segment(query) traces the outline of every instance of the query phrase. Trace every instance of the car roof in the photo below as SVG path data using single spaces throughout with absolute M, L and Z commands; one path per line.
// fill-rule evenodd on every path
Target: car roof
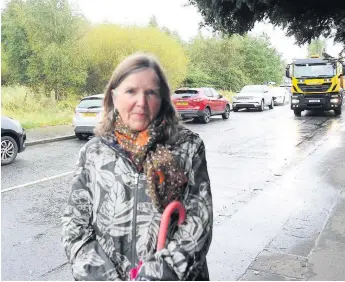
M 176 92 L 177 91 L 181 91 L 186 90 L 187 91 L 188 90 L 199 91 L 203 88 L 199 88 L 185 87 L 181 87 L 183 88 L 179 88 L 174 91 Z
M 106 96 L 103 94 L 97 94 L 95 95 L 87 96 L 82 98 L 81 100 L 84 100 L 92 98 L 103 98 Z

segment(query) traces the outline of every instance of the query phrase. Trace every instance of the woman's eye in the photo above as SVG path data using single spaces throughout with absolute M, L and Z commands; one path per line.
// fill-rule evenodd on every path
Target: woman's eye
M 150 90 L 146 92 L 148 95 L 157 95 L 157 92 L 153 90 Z
M 131 94 L 135 93 L 134 92 L 134 90 L 132 89 L 128 89 L 126 92 L 126 93 Z

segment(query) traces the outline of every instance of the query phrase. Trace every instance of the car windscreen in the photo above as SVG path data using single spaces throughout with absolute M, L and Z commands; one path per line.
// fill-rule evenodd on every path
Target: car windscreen
M 101 108 L 103 105 L 103 99 L 101 98 L 87 98 L 89 99 L 85 99 L 81 100 L 78 106 L 78 108 L 88 109 L 93 108 Z
M 196 90 L 176 90 L 173 96 L 175 98 L 187 98 L 192 97 L 198 95 L 199 92 Z
M 240 93 L 263 93 L 264 91 L 264 87 L 260 85 L 246 85 L 248 86 L 244 86 L 241 90 Z

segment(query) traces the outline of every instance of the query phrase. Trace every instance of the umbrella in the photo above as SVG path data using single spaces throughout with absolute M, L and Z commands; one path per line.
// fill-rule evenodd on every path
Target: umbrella
M 177 210 L 179 214 L 178 225 L 182 224 L 185 221 L 186 213 L 185 209 L 180 201 L 173 201 L 166 207 L 162 215 L 159 232 L 158 235 L 157 247 L 157 251 L 158 251 L 162 250 L 165 246 L 168 228 L 170 221 L 171 216 L 174 211 Z M 143 261 L 140 260 L 137 266 L 137 267 L 131 269 L 130 272 L 130 279 L 133 280 L 136 278 L 142 265 L 143 265 Z

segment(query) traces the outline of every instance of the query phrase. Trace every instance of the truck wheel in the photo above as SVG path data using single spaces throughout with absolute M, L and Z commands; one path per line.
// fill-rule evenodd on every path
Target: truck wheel
M 341 107 L 340 109 L 336 109 L 334 110 L 335 116 L 340 116 L 342 112 Z
M 295 109 L 294 111 L 294 115 L 300 117 L 301 115 L 301 110 L 299 110 Z

